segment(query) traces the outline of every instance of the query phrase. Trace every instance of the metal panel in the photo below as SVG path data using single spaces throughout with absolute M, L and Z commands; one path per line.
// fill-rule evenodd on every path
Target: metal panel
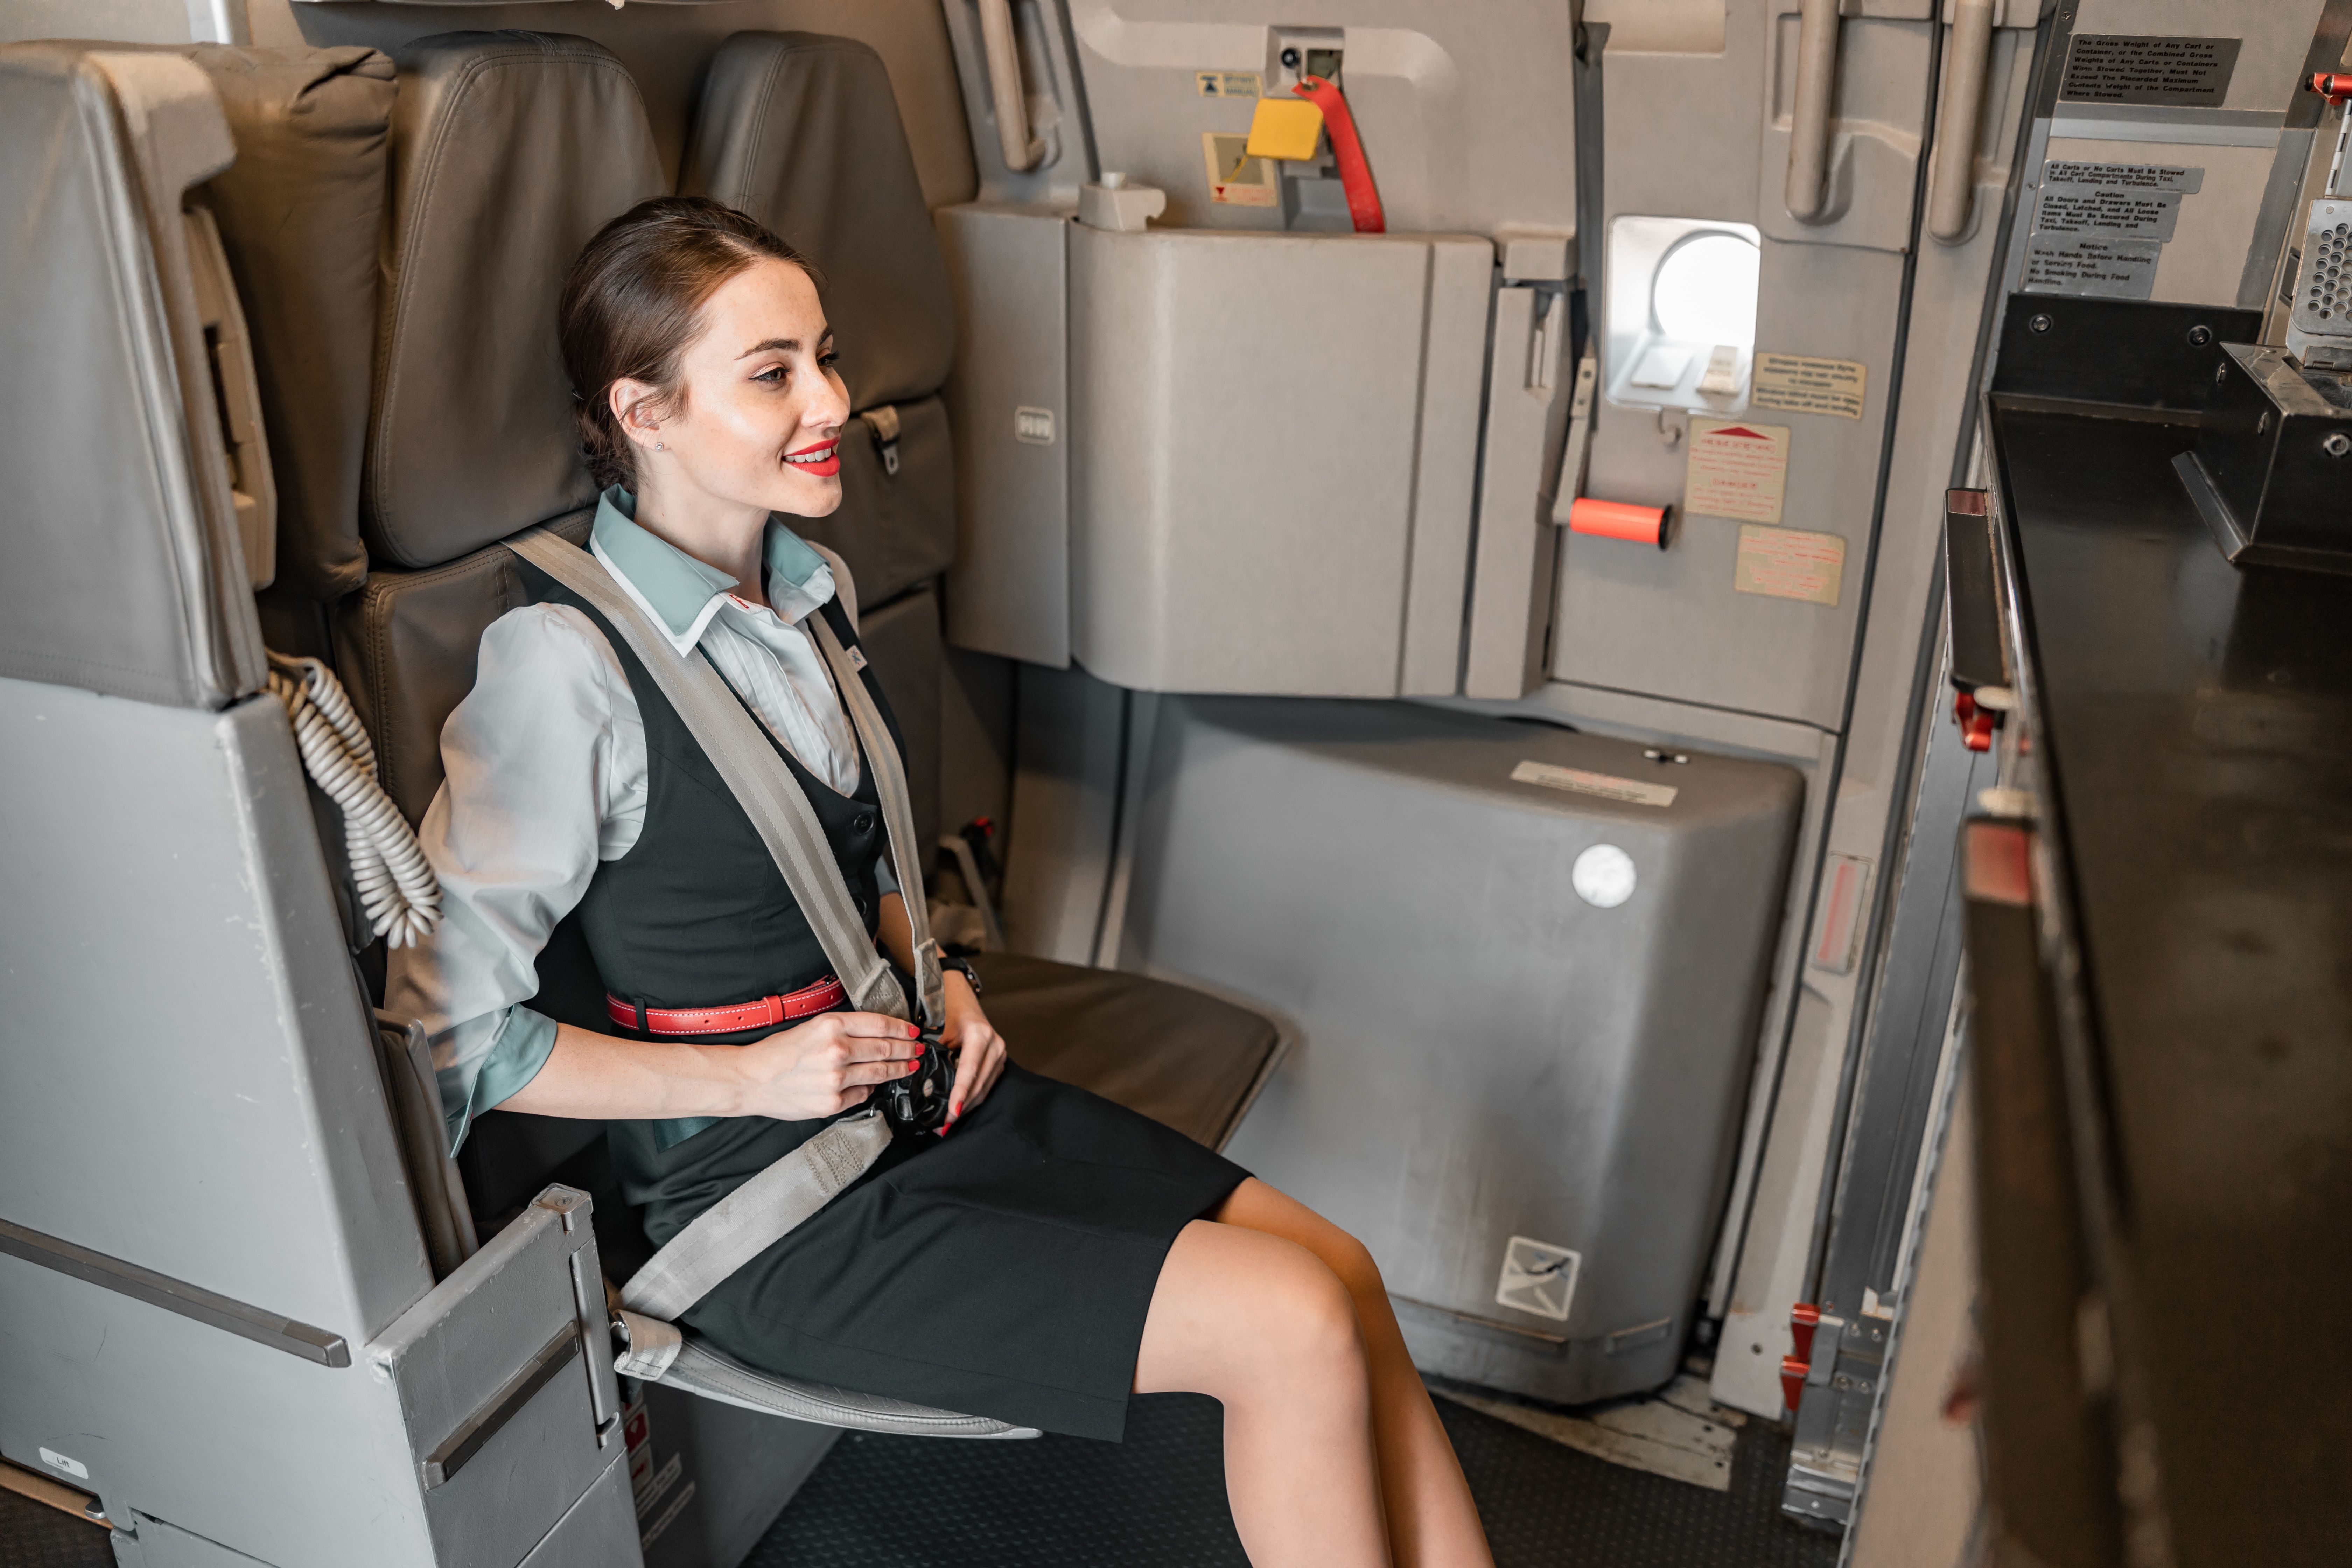
M 1445 246 L 1433 249 L 1423 374 L 1429 390 L 1423 401 L 1399 696 L 1450 696 L 1458 689 L 1463 652 L 1465 604 L 1472 541 L 1472 500 L 1479 481 L 1479 430 L 1483 409 L 1476 393 L 1485 372 L 1493 261 L 1476 247 Z
M 1408 1339 L 1425 1368 L 1570 1402 L 1632 1392 L 1672 1375 L 1716 1226 L 1801 791 L 1796 773 L 1773 764 L 1687 752 L 1653 759 L 1641 745 L 1420 707 L 1165 700 L 1139 826 L 1129 928 L 1147 968 L 1202 978 L 1297 1019 L 1305 1037 L 1234 1138 L 1234 1157 L 1366 1239 L 1405 1310 Z M 1582 1264 L 1564 1320 L 1497 1302 L 1507 1244 L 1516 1236 L 1575 1250 Z M 1570 889 L 1611 858 L 1633 868 L 1632 898 L 1608 908 Z M 1528 762 L 1568 771 L 1552 789 L 1511 778 Z M 1664 1321 L 1672 1327 L 1615 1346 L 1609 1339 Z
M 955 646 L 1060 668 L 1069 665 L 1069 438 L 1066 218 L 1045 209 L 967 205 L 943 209 L 935 216 L 957 303 L 958 340 L 953 368 L 945 395 L 956 434 L 959 534 L 957 556 L 947 580 L 948 637 Z
M 1459 344 L 1425 357 L 1432 284 L 1466 292 L 1465 268 L 1433 268 L 1433 251 L 1450 247 L 1490 255 L 1487 241 L 1457 237 L 1271 236 L 1174 230 L 1129 234 L 1071 228 L 1073 655 L 1106 679 L 1140 689 L 1391 697 L 1398 689 L 1417 462 L 1426 445 L 1459 435 L 1446 421 L 1423 427 L 1420 410 L 1477 392 L 1425 381 L 1406 367 L 1461 368 Z
M 68 689 L 0 679 L 0 730 L 23 741 L 0 749 L 0 820 L 42 826 L 0 837 L 0 950 L 9 954 L 0 995 L 13 1038 L 42 1047 L 0 1052 L 0 1190 L 8 1221 L 358 1342 L 422 1294 L 431 1282 L 375 1058 L 373 1025 L 355 982 L 284 710 L 267 696 L 215 714 L 108 699 Z
M 140 1568 L 268 1568 L 258 1560 L 165 1521 L 143 1515 L 132 1516 Z
M 15 1258 L 0 1255 L 0 1349 L 9 1365 L 6 1398 L 0 1401 L 0 1455 L 98 1492 L 113 1521 L 129 1521 L 137 1508 L 201 1536 L 273 1563 L 331 1563 L 354 1568 L 412 1568 L 433 1560 L 423 1504 L 394 1393 L 360 1365 L 331 1369 Z M 88 1479 L 70 1477 L 43 1461 L 44 1447 L 88 1469 Z
M 633 1535 L 649 1538 L 644 1551 L 649 1568 L 730 1568 L 742 1561 L 839 1438 L 841 1430 L 747 1410 L 654 1384 L 642 1385 L 649 1444 Z
M 1068 10 L 1101 165 L 1170 192 L 1169 223 L 1198 227 L 1281 229 L 1282 209 L 1212 203 L 1201 139 L 1203 132 L 1245 133 L 1255 104 L 1245 95 L 1203 94 L 1198 73 L 1254 73 L 1267 94 L 1284 94 L 1283 34 L 1318 29 L 1344 53 L 1339 75 L 1370 156 L 1391 233 L 1497 229 L 1520 225 L 1562 237 L 1574 234 L 1577 190 L 1572 95 L 1573 9 L 1548 0 L 1491 0 L 1472 7 L 1422 0 L 1069 0 Z
M 1488 377 L 1473 587 L 1466 629 L 1462 692 L 1469 697 L 1504 700 L 1522 696 L 1543 679 L 1559 530 L 1551 522 L 1545 459 L 1552 429 L 1567 341 L 1568 300 L 1563 289 L 1516 285 L 1496 289 Z
M 631 1503 L 631 1490 L 625 1455 L 617 1453 L 591 1488 L 523 1560 L 518 1568 L 639 1568 L 643 1563 Z M 714 1559 L 730 1564 L 733 1559 Z
M 573 1278 L 573 1255 L 585 1256 L 584 1277 L 597 1279 L 586 1195 L 553 1186 L 367 1348 L 371 1371 L 396 1388 L 412 1449 L 411 1472 L 422 1486 L 439 1563 L 501 1568 L 519 1560 L 589 1488 L 621 1447 L 616 1415 L 599 1426 L 598 1405 L 614 1406 L 601 1300 L 582 1300 Z

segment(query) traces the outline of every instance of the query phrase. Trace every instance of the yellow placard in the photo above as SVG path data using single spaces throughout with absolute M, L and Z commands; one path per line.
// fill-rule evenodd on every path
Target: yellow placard
M 1311 101 L 1297 98 L 1262 98 L 1257 100 L 1246 146 L 1247 153 L 1255 157 L 1297 161 L 1313 160 L 1323 126 L 1322 110 Z
M 1688 423 L 1688 453 L 1684 509 L 1685 513 L 1776 524 L 1781 518 L 1790 432 L 1788 427 L 1736 420 L 1694 417 Z
M 1858 419 L 1864 417 L 1867 369 L 1862 363 L 1788 353 L 1759 352 L 1753 361 L 1751 400 L 1755 406 Z
M 1785 598 L 1833 606 L 1839 599 L 1846 541 L 1837 535 L 1754 524 L 1742 524 L 1739 534 L 1733 587 L 1741 593 Z

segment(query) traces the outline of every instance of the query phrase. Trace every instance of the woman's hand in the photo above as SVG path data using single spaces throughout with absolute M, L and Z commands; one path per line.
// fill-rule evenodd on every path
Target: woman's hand
M 1007 1058 L 1004 1041 L 990 1023 L 969 981 L 960 971 L 949 970 L 944 973 L 946 1018 L 941 1032 L 942 1045 L 958 1049 L 958 1068 L 950 1099 L 949 1121 L 940 1129 L 944 1136 L 962 1113 L 982 1100 L 1003 1073 Z
M 740 1108 L 732 1114 L 765 1116 L 785 1121 L 813 1121 L 828 1117 L 866 1101 L 877 1085 L 913 1072 L 920 1056 L 919 1031 L 908 1022 L 880 1014 L 833 1011 L 730 1052 L 740 1079 Z

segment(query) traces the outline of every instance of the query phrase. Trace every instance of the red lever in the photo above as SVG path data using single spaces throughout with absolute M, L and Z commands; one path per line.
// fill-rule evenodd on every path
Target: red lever
M 1961 731 L 1964 746 L 1973 752 L 1988 752 L 1991 749 L 1992 734 L 1999 721 L 1999 715 L 1990 710 L 1979 709 L 1969 692 L 1958 692 L 1955 698 L 1955 718 Z
M 2341 102 L 2352 98 L 2352 73 L 2315 72 L 2308 83 L 2309 89 L 2335 102 Z
M 1822 1315 L 1818 1305 L 1800 1302 L 1792 1305 L 1790 1323 L 1795 1352 L 1791 1359 L 1802 1363 L 1810 1363 L 1814 1338 Z
M 1340 89 L 1328 79 L 1309 75 L 1294 86 L 1293 93 L 1314 102 L 1322 113 L 1356 233 L 1385 233 L 1384 214 L 1349 106 Z
M 1780 1376 L 1783 1390 L 1785 1403 L 1792 1414 L 1798 1409 L 1810 1369 L 1808 1363 L 1793 1357 L 1784 1357 L 1781 1362 Z

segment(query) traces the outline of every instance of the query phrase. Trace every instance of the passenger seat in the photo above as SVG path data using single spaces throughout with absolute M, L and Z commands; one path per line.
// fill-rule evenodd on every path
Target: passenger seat
M 505 539 L 541 522 L 583 540 L 595 493 L 581 462 L 554 321 L 562 279 L 583 245 L 603 224 L 663 187 L 652 139 L 635 87 L 614 57 L 587 39 L 515 33 L 457 33 L 420 40 L 403 53 L 392 138 L 392 195 L 362 514 L 370 574 L 336 616 L 341 668 L 377 744 L 385 787 L 412 822 L 420 819 L 443 778 L 437 737 L 448 712 L 471 687 L 481 632 L 524 596 Z M 898 410 L 898 470 L 865 419 L 844 443 L 846 504 L 817 536 L 843 550 L 862 600 L 863 639 L 909 732 L 908 772 L 938 792 L 940 648 L 935 580 L 953 552 L 951 454 L 938 396 L 953 344 L 943 269 L 881 63 L 859 44 L 797 36 L 744 35 L 728 42 L 710 72 L 712 105 L 757 99 L 766 110 L 733 117 L 706 106 L 688 166 L 737 171 L 738 192 L 828 271 L 828 302 L 845 342 L 875 345 L 849 354 L 854 407 Z M 1153 1114 L 1212 1144 L 1223 1142 L 1281 1048 L 1280 1031 L 1250 1011 L 1159 981 L 994 954 L 978 960 L 1017 1057 Z M 492 1111 L 478 1120 L 462 1163 L 476 1214 L 491 1220 L 529 1198 L 560 1163 L 590 1157 L 601 1125 Z M 563 928 L 540 964 L 543 994 L 597 984 L 583 946 Z M 857 179 L 829 173 L 834 156 L 858 161 Z
M 731 36 L 712 58 L 680 173 L 680 194 L 707 195 L 754 216 L 816 265 L 854 414 L 842 440 L 844 503 L 832 518 L 796 521 L 795 528 L 847 560 L 862 604 L 861 638 L 901 724 L 915 826 L 927 845 L 946 826 L 940 820 L 940 671 L 945 657 L 937 583 L 956 552 L 954 458 L 941 393 L 952 361 L 956 329 L 949 278 L 884 64 L 872 49 L 858 41 L 810 34 L 758 32 Z
M 471 688 L 483 630 L 526 597 L 511 553 L 498 542 L 543 521 L 576 543 L 585 541 L 597 492 L 583 466 L 556 331 L 555 305 L 570 263 L 604 224 L 667 187 L 637 86 L 615 57 L 588 39 L 517 32 L 472 32 L 422 38 L 399 54 L 399 96 L 392 129 L 393 183 L 361 521 L 372 567 L 364 588 L 343 603 L 335 625 L 341 671 L 375 744 L 384 787 L 412 824 L 420 821 L 443 780 L 438 735 L 449 712 Z M 491 1220 L 529 1202 L 553 1167 L 601 1141 L 602 1124 L 500 1113 L 481 1119 L 460 1160 L 475 1214 Z M 565 930 L 541 966 L 542 988 L 594 986 L 574 931 Z

